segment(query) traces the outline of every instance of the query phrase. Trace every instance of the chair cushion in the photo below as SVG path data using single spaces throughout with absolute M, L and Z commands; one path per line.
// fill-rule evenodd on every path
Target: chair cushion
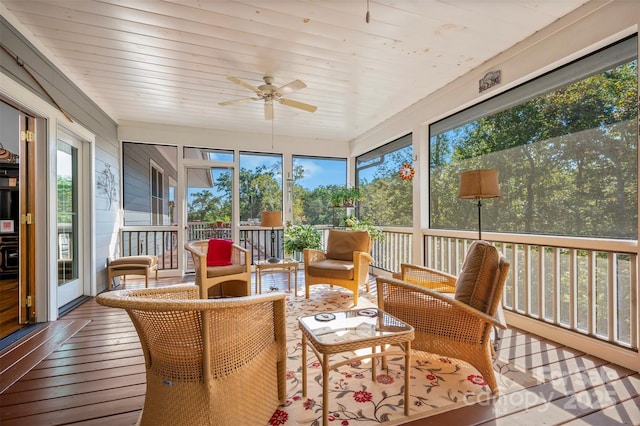
M 334 230 L 330 230 L 328 235 L 326 256 L 330 259 L 349 261 L 353 261 L 353 251 L 360 251 L 368 253 L 370 249 L 370 237 L 368 231 L 356 231 Z
M 329 259 L 319 261 L 310 263 L 306 266 L 308 274 L 313 276 L 349 280 L 354 280 L 354 267 L 353 262 Z
M 232 249 L 233 241 L 229 240 L 221 239 L 210 239 L 208 244 L 207 255 L 207 267 L 218 266 L 224 266 L 231 265 Z
M 233 264 L 229 265 L 217 266 L 211 267 L 207 267 L 207 278 L 211 278 L 234 274 L 242 273 L 246 272 L 246 267 L 243 265 L 236 265 Z
M 145 265 L 149 267 L 156 265 L 158 261 L 156 256 L 139 255 L 141 256 L 127 256 L 112 260 L 109 262 L 109 266 L 115 266 L 138 265 Z
M 483 312 L 487 313 L 499 278 L 499 261 L 500 257 L 496 248 L 492 245 L 484 241 L 474 241 L 470 247 L 463 264 L 461 273 L 458 277 L 456 284 L 455 299 L 465 303 Z

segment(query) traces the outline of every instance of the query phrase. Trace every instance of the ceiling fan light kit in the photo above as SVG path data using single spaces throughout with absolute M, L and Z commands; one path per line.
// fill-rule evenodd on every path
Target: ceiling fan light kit
M 273 106 L 274 101 L 287 106 L 310 112 L 314 112 L 318 109 L 316 106 L 293 100 L 284 98 L 282 96 L 292 93 L 303 88 L 307 87 L 305 83 L 300 80 L 296 80 L 277 88 L 273 83 L 273 77 L 265 76 L 263 78 L 265 83 L 257 87 L 250 84 L 236 77 L 227 77 L 228 80 L 254 92 L 258 97 L 252 97 L 220 102 L 219 105 L 224 106 L 247 101 L 264 101 L 264 115 L 266 120 L 273 120 L 274 117 Z

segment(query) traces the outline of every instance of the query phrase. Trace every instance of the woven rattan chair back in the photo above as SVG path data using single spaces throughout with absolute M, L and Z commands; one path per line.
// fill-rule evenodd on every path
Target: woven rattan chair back
M 146 397 L 140 420 L 140 425 L 241 425 L 266 424 L 280 403 L 284 401 L 286 390 L 286 343 L 285 294 L 269 294 L 237 298 L 204 300 L 199 298 L 200 292 L 197 286 L 181 285 L 162 288 L 106 292 L 97 297 L 98 303 L 127 311 L 139 335 L 146 364 Z

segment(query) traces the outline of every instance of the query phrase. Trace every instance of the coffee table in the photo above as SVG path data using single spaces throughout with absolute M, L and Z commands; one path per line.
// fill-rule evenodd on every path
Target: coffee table
M 297 282 L 298 268 L 299 264 L 298 261 L 292 258 L 285 258 L 287 259 L 282 259 L 275 263 L 272 263 L 267 260 L 256 261 L 254 264 L 256 269 L 256 287 L 255 294 L 261 294 L 262 288 L 262 272 L 268 270 L 282 269 L 288 271 L 288 284 L 289 292 L 291 289 L 291 275 L 293 272 L 294 278 L 294 294 L 297 298 L 297 291 L 298 287 Z
M 404 414 L 409 415 L 410 356 L 411 342 L 414 338 L 414 328 L 378 308 L 367 308 L 347 311 L 326 312 L 298 318 L 299 327 L 302 332 L 302 391 L 305 398 L 307 391 L 307 345 L 313 350 L 322 367 L 323 409 L 323 425 L 328 425 L 328 377 L 331 370 L 354 361 L 368 358 L 372 358 L 372 380 L 376 381 L 376 358 L 381 356 L 396 355 L 404 356 L 405 362 Z M 329 355 L 371 347 L 371 354 L 366 354 L 339 361 L 331 364 Z M 394 350 L 384 350 L 385 345 L 393 345 L 398 348 Z M 378 345 L 384 349 L 379 353 L 375 352 Z

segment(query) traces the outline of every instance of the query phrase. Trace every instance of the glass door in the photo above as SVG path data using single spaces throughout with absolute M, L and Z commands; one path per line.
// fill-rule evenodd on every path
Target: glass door
M 57 153 L 57 245 L 58 308 L 83 295 L 82 270 L 82 264 L 80 254 L 82 250 L 80 246 L 79 229 L 81 229 L 81 217 L 79 213 L 79 198 L 81 190 L 80 144 L 70 140 L 58 140 Z
M 187 227 L 186 238 L 187 242 L 198 240 L 206 240 L 214 238 L 232 239 L 233 231 L 232 216 L 232 203 L 233 169 L 221 167 L 186 167 L 185 171 L 186 179 L 186 215 Z M 194 272 L 191 256 L 187 253 L 186 272 Z

